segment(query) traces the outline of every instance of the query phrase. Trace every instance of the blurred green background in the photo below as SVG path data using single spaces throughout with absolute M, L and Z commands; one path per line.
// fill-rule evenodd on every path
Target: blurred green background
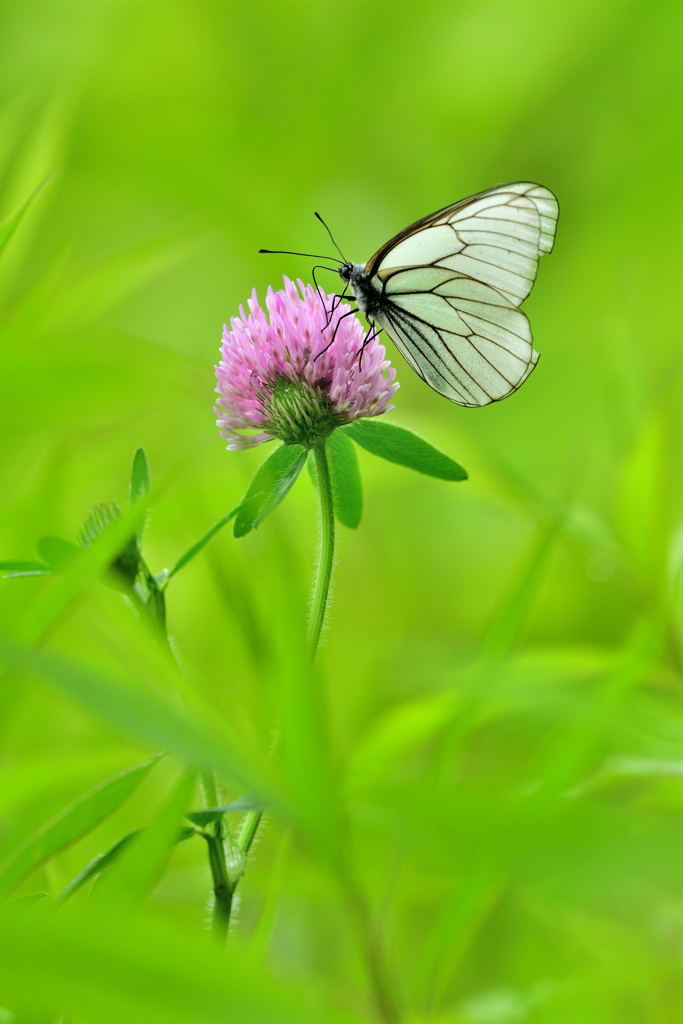
M 237 543 L 226 529 L 168 588 L 169 629 L 187 673 L 188 733 L 179 714 L 164 732 L 162 711 L 135 707 L 131 693 L 148 691 L 173 708 L 175 681 L 163 655 L 114 592 L 94 583 L 90 569 L 62 578 L 1 582 L 2 636 L 62 659 L 10 665 L 0 694 L 0 862 L 83 790 L 163 747 L 172 752 L 113 815 L 14 890 L 0 937 L 0 1003 L 21 1022 L 392 1020 L 465 1024 L 667 1024 L 683 1018 L 683 768 L 680 304 L 680 134 L 679 4 L 671 2 L 425 2 L 269 3 L 7 0 L 0 6 L 0 221 L 11 218 L 45 177 L 53 174 L 0 255 L 2 424 L 0 558 L 35 558 L 35 540 L 48 533 L 73 538 L 93 503 L 125 499 L 131 455 L 144 444 L 158 488 L 145 544 L 154 570 L 168 566 L 240 497 L 265 452 L 227 453 L 213 423 L 213 375 L 222 324 L 250 294 L 287 274 L 308 279 L 310 261 L 255 254 L 259 247 L 328 251 L 313 209 L 322 211 L 348 256 L 362 262 L 405 223 L 462 196 L 515 178 L 542 182 L 558 195 L 561 211 L 557 242 L 525 307 L 542 361 L 520 393 L 488 409 L 462 410 L 431 393 L 388 345 L 402 384 L 391 420 L 419 432 L 468 467 L 470 481 L 455 485 L 424 478 L 361 453 L 366 513 L 358 532 L 341 531 L 331 616 L 315 677 L 302 668 L 301 642 L 318 532 L 314 490 L 305 475 L 264 528 Z M 202 762 L 204 741 L 228 801 L 260 780 L 282 799 L 258 838 L 227 951 L 213 950 L 205 933 L 208 877 L 200 838 L 177 846 L 141 907 L 84 890 L 58 915 L 24 897 L 56 893 L 98 853 L 169 808 L 183 760 Z M 395 1013 L 373 1000 L 372 972 L 384 971 Z M 278 722 L 285 738 L 279 757 L 266 759 Z

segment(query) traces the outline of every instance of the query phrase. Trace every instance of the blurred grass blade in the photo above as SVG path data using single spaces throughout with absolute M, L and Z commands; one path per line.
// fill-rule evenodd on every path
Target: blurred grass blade
M 204 534 L 202 538 L 193 545 L 180 557 L 166 576 L 166 582 L 174 576 L 191 561 L 218 532 L 237 514 L 240 506 L 236 506 L 219 520 Z
M 54 175 L 50 175 L 41 182 L 13 214 L 0 225 L 0 256 L 2 254 L 29 208 Z
M 89 863 L 60 893 L 55 902 L 59 904 L 65 902 L 89 881 L 97 876 L 111 864 L 115 862 L 129 843 L 139 834 L 140 830 L 133 830 L 116 841 L 109 849 L 93 858 Z
M 336 429 L 327 439 L 326 444 L 333 495 L 335 514 L 342 524 L 353 529 L 359 526 L 363 510 L 361 478 L 355 446 L 342 430 Z
M 488 627 L 481 647 L 480 656 L 483 661 L 493 661 L 501 659 L 512 649 L 530 612 L 547 568 L 548 561 L 562 533 L 571 505 L 567 498 L 556 515 L 547 522 L 516 573 L 507 594 L 501 603 Z
M 588 769 L 599 742 L 607 731 L 619 708 L 631 691 L 646 678 L 662 652 L 666 628 L 664 621 L 645 618 L 636 624 L 630 637 L 624 645 L 612 670 L 594 689 L 582 708 L 582 713 L 569 722 L 563 736 L 555 740 L 536 772 L 539 782 L 535 798 L 539 802 L 545 801 L 575 784 Z
M 184 770 L 169 798 L 148 827 L 139 833 L 134 842 L 127 844 L 114 865 L 97 889 L 98 899 L 114 899 L 118 907 L 134 907 L 148 894 L 160 876 L 178 835 L 186 809 L 195 788 L 196 774 L 193 770 Z
M 307 451 L 300 445 L 283 445 L 269 456 L 259 469 L 236 513 L 234 529 L 234 536 L 239 538 L 256 528 L 263 520 L 284 498 L 298 477 L 307 457 Z
M 53 571 L 50 566 L 42 562 L 28 560 L 14 559 L 8 559 L 6 560 L 0 560 L 0 573 L 48 573 Z
M 109 255 L 99 263 L 76 274 L 71 267 L 50 298 L 50 321 L 54 330 L 73 330 L 98 321 L 109 311 L 122 303 L 133 294 L 139 292 L 177 264 L 187 261 L 192 254 L 193 243 L 186 240 L 175 241 L 168 238 L 158 238 L 133 245 Z
M 158 755 L 145 762 L 110 778 L 80 798 L 32 836 L 0 866 L 0 894 L 6 894 L 24 878 L 55 854 L 87 833 L 117 809 L 139 785 L 159 759 Z
M 128 833 L 115 842 L 108 850 L 92 859 L 88 865 L 64 888 L 55 901 L 58 904 L 64 903 L 69 899 L 89 881 L 97 877 L 118 859 L 130 842 L 140 834 L 141 830 L 135 830 Z M 195 829 L 187 827 L 179 830 L 176 835 L 174 842 L 179 843 L 191 838 L 197 834 Z
M 42 900 L 37 905 L 5 906 L 0 913 L 0 987 L 3 1003 L 23 1021 L 51 1021 L 67 1019 L 88 1024 L 224 1024 L 228 1021 L 251 1024 L 280 1021 L 289 1024 L 350 1024 L 359 1020 L 358 1015 L 338 1009 L 309 982 L 303 999 L 301 985 L 286 984 L 271 974 L 265 981 L 263 967 L 244 955 L 237 944 L 228 957 L 206 935 L 168 916 L 161 920 L 151 915 L 137 915 L 135 921 L 108 903 L 57 914 Z
M 468 478 L 466 470 L 454 460 L 434 447 L 422 438 L 405 428 L 371 419 L 360 419 L 342 428 L 355 442 L 373 454 L 389 461 L 431 476 L 450 481 L 462 481 Z
M 550 556 L 561 533 L 569 506 L 567 505 L 545 525 L 523 563 L 518 569 L 509 591 L 492 621 L 482 642 L 478 658 L 463 670 L 460 680 L 459 698 L 453 705 L 454 712 L 447 723 L 440 747 L 435 750 L 435 759 L 441 766 L 442 774 L 451 770 L 453 760 L 462 741 L 499 688 L 504 685 L 505 675 L 502 671 L 491 671 L 499 666 L 515 644 L 543 579 Z
M 220 772 L 246 792 L 260 793 L 266 789 L 263 779 L 254 777 L 252 764 L 247 770 L 244 757 L 238 756 L 239 740 L 226 723 L 220 725 L 191 716 L 187 710 L 180 709 L 165 696 L 141 681 L 122 681 L 65 660 L 50 653 L 34 651 L 21 647 L 0 633 L 0 654 L 11 660 L 13 667 L 20 666 L 36 672 L 83 705 L 134 738 L 150 744 L 157 749 L 170 749 L 200 769 Z

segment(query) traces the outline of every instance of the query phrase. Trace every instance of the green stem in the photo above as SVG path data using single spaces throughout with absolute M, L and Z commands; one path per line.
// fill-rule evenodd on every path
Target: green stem
M 225 837 L 223 821 L 219 820 L 208 827 L 204 835 L 208 846 L 209 862 L 212 879 L 213 898 L 212 929 L 214 936 L 223 942 L 227 939 L 236 879 L 231 878 L 226 859 L 225 842 L 232 844 L 230 836 Z M 152 616 L 164 644 L 179 673 L 182 671 L 171 643 L 166 626 L 165 601 L 163 591 L 159 589 L 153 576 L 145 567 L 146 580 L 150 591 L 147 609 L 151 608 Z M 203 774 L 201 779 L 205 805 L 209 807 L 215 807 L 220 803 L 214 773 L 207 772 Z
M 226 939 L 229 928 L 235 884 L 230 878 L 227 868 L 223 840 L 219 828 L 214 834 L 208 833 L 204 835 L 208 845 L 209 861 L 212 876 L 214 901 L 212 919 L 212 931 L 215 937 L 223 943 Z
M 349 905 L 356 924 L 360 943 L 363 949 L 377 1015 L 382 1024 L 400 1024 L 400 1015 L 393 996 L 388 978 L 380 941 L 363 895 L 359 889 L 349 878 L 344 878 L 344 885 Z
M 325 442 L 321 441 L 317 443 L 314 449 L 320 498 L 321 518 L 321 541 L 320 554 L 312 607 L 312 614 L 309 628 L 310 636 L 311 656 L 315 656 L 318 646 L 327 608 L 334 553 L 334 535 L 335 531 L 333 499 Z
M 321 544 L 309 628 L 309 638 L 311 657 L 315 657 L 319 643 L 328 603 L 334 553 L 334 543 L 335 529 L 333 500 L 330 475 L 325 444 L 323 439 L 317 443 L 313 450 L 316 464 L 321 515 Z M 263 816 L 263 811 L 253 811 L 246 815 L 236 845 L 243 858 L 246 859 L 255 837 Z

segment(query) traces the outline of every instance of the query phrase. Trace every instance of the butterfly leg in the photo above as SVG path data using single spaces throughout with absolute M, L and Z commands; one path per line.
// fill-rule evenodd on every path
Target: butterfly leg
M 336 335 L 342 320 L 345 318 L 358 312 L 358 308 L 354 308 L 342 314 L 337 320 L 331 339 L 327 344 L 315 357 L 315 361 L 328 350 L 335 341 Z
M 369 343 L 378 337 L 381 332 L 382 328 L 379 328 L 372 322 L 360 348 L 357 353 L 359 360 L 359 370 L 362 370 L 362 361 L 365 348 Z
M 320 333 L 323 333 L 328 328 L 332 320 L 334 314 L 342 301 L 351 298 L 351 297 L 347 291 L 345 285 L 345 288 L 341 294 L 334 294 L 331 309 L 327 313 L 326 322 Z
M 312 267 L 312 276 L 315 288 L 324 310 L 327 322 L 325 326 L 329 325 L 334 309 L 334 303 L 331 311 L 328 310 L 325 304 L 324 294 L 316 278 L 315 272 L 320 269 L 333 270 L 336 272 L 336 268 L 331 268 L 324 265 L 316 265 Z

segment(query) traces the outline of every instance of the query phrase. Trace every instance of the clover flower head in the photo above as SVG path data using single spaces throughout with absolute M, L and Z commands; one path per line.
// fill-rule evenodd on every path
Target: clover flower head
M 367 343 L 360 358 L 365 332 L 359 320 L 338 304 L 328 322 L 328 310 L 333 309 L 334 296 L 320 294 L 311 286 L 284 278 L 284 288 L 276 292 L 269 288 L 266 297 L 266 312 L 259 303 L 255 289 L 248 301 L 248 314 L 240 307 L 240 315 L 224 327 L 220 362 L 216 367 L 218 400 L 215 409 L 217 424 L 230 449 L 243 449 L 277 438 L 287 443 L 311 447 L 339 426 L 356 419 L 381 415 L 393 407 L 390 400 L 399 385 L 382 346 L 375 338 Z

